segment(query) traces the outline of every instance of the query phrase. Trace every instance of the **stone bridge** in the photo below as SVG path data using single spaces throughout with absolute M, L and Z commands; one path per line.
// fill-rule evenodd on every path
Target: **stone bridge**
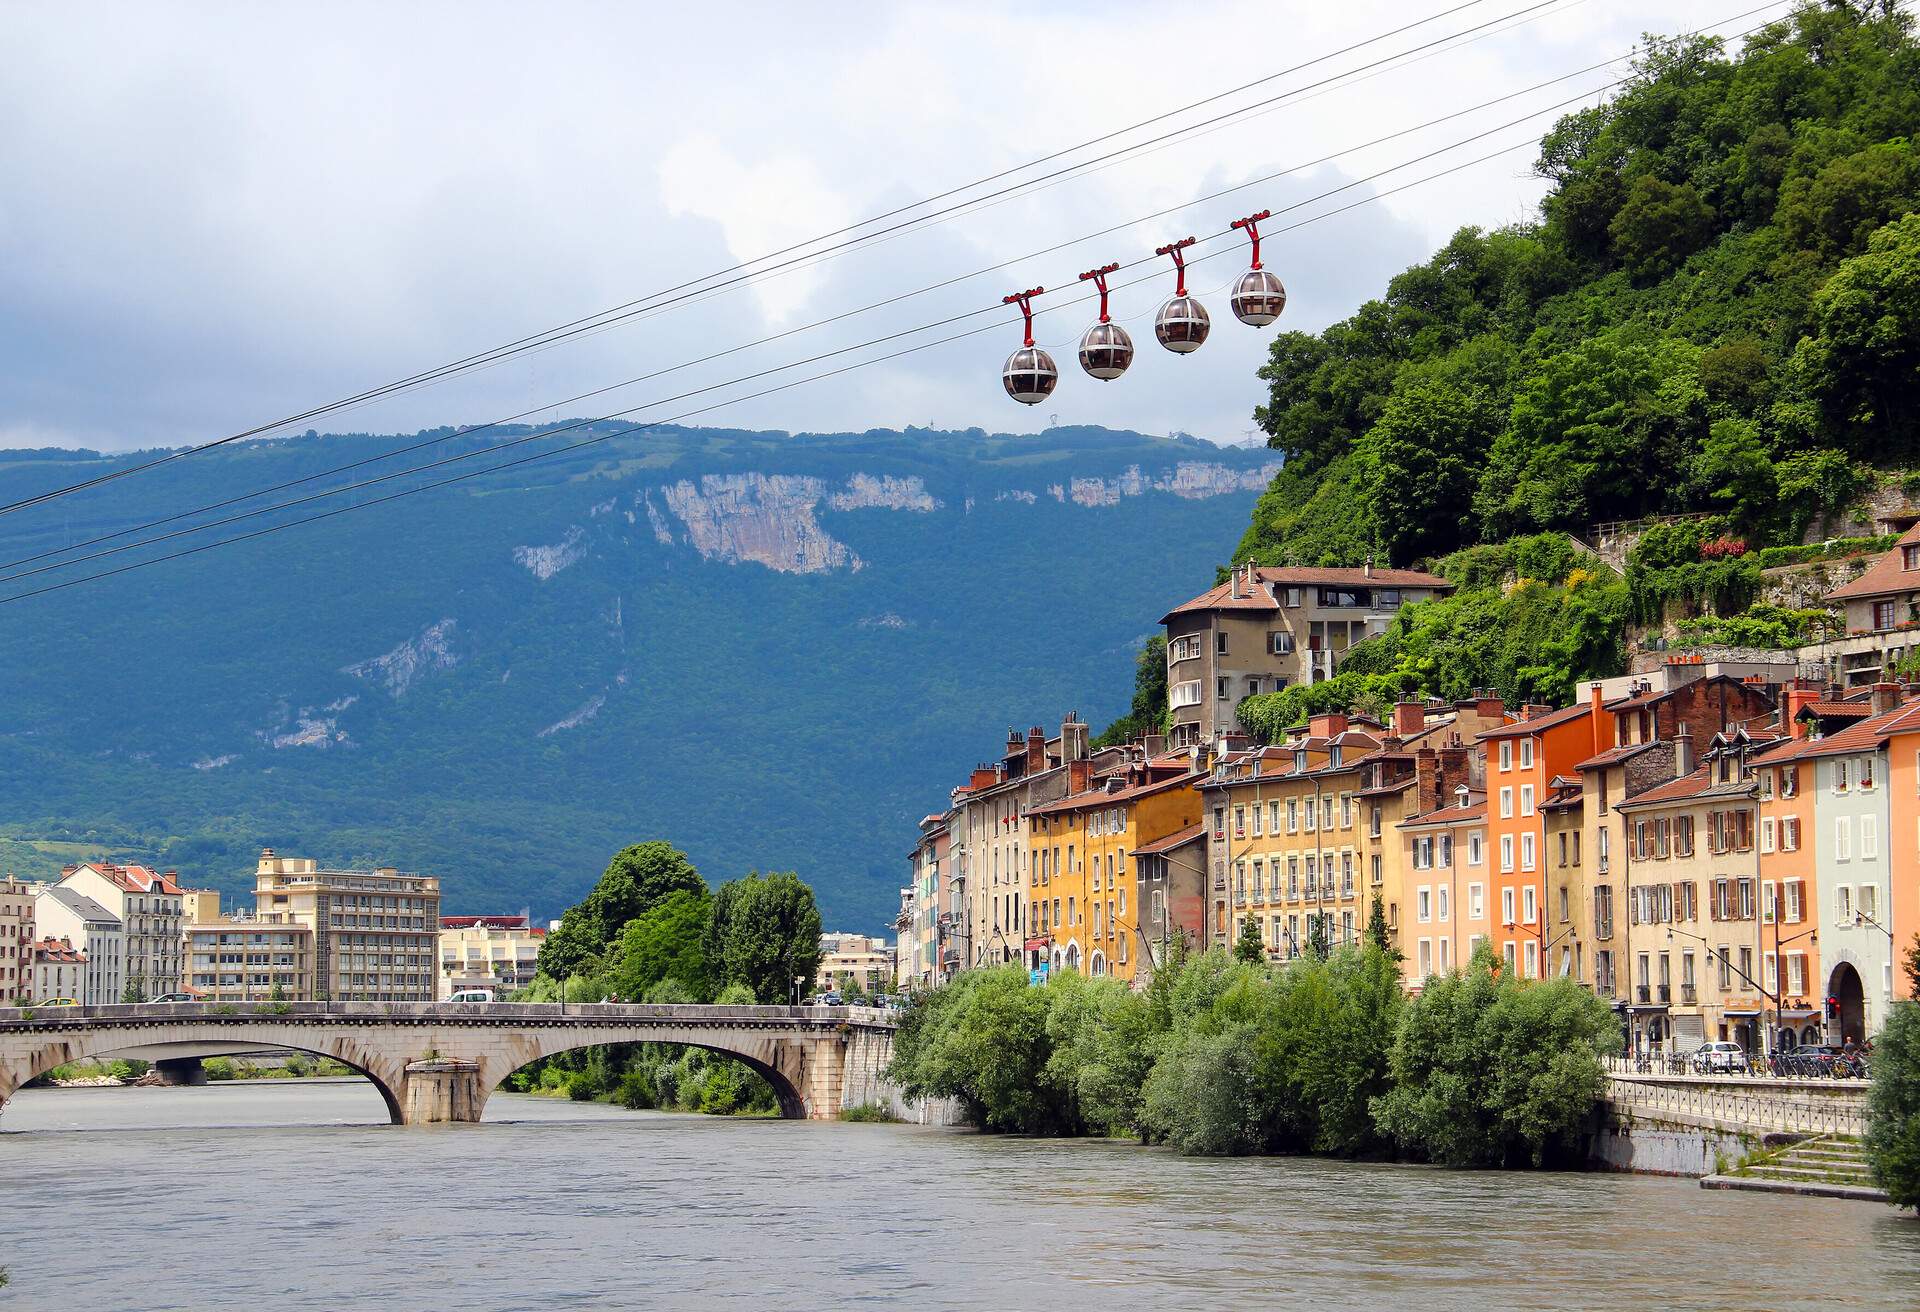
M 62 1064 L 97 1057 L 128 1057 L 163 1063 L 177 1072 L 205 1057 L 282 1048 L 332 1058 L 365 1075 L 378 1088 L 396 1125 L 479 1121 L 489 1095 L 509 1074 L 534 1060 L 585 1046 L 640 1042 L 677 1043 L 739 1058 L 771 1083 L 784 1118 L 834 1119 L 844 1106 L 899 1100 L 882 1076 L 891 1057 L 895 1020 L 889 1012 L 864 1008 L 619 1004 L 328 1003 L 293 1002 L 240 1004 L 134 1004 L 92 1007 L 0 1008 L 0 1107 L 20 1087 Z

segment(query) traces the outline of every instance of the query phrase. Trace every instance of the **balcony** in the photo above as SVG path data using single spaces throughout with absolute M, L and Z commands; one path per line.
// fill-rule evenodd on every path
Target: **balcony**
M 1683 1005 L 1694 1005 L 1698 1002 L 1695 985 L 1683 983 L 1680 987 L 1680 1000 Z
M 1648 1004 L 1651 1000 L 1651 989 L 1649 985 L 1641 984 L 1635 988 L 1635 1001 L 1640 1004 Z

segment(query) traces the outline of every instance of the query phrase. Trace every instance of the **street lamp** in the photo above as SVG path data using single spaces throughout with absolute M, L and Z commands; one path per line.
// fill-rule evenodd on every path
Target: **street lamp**
M 1716 953 L 1710 940 L 1691 931 L 1681 930 L 1669 925 L 1667 931 L 1669 943 L 1676 934 L 1696 941 L 1709 948 L 1709 957 L 1753 987 L 1763 999 L 1773 1004 L 1775 1015 L 1775 1027 L 1779 1026 L 1779 1014 L 1782 1008 L 1782 1001 L 1777 991 L 1770 990 L 1726 957 Z M 1784 940 L 1778 938 L 1776 921 L 1776 974 L 1781 967 L 1779 948 L 1783 942 L 1792 942 L 1802 937 L 1813 937 L 1817 943 L 1817 928 Z M 1769 1053 L 1773 1047 L 1773 1035 L 1765 1032 L 1763 1039 Z
M 1543 923 L 1519 927 L 1514 921 L 1505 921 L 1503 927 L 1510 932 L 1522 927 L 1540 943 L 1539 958 L 1540 978 L 1549 978 L 1549 968 L 1548 960 L 1551 947 L 1566 939 L 1577 936 L 1577 925 L 1569 925 L 1565 931 L 1548 939 Z M 1544 922 L 1544 914 L 1539 919 Z
M 800 990 L 805 981 L 805 976 L 794 976 L 794 984 L 793 1005 L 798 1006 L 799 1004 Z

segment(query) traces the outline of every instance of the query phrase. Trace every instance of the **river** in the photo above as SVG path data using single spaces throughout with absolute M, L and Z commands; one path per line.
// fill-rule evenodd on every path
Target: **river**
M 672 1116 L 498 1094 L 480 1127 L 391 1128 L 370 1085 L 355 1081 L 246 1082 L 197 1088 L 26 1090 L 0 1115 L 0 1264 L 12 1269 L 0 1309 L 518 1309 L 647 1307 L 1177 1308 L 1913 1308 L 1920 1305 L 1920 1223 L 1879 1205 L 1701 1190 L 1693 1181 L 1601 1174 L 1475 1173 L 1291 1159 L 1195 1160 L 1119 1143 L 1002 1139 L 920 1127 Z

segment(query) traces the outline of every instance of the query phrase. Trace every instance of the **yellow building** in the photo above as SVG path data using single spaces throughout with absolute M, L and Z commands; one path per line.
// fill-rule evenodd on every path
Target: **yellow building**
M 438 880 L 389 868 L 369 870 L 325 870 L 312 859 L 279 856 L 265 848 L 257 866 L 255 893 L 257 919 L 268 924 L 302 925 L 313 935 L 315 995 L 339 1001 L 435 1001 L 440 899 Z
M 184 925 L 190 927 L 196 924 L 209 924 L 221 919 L 221 896 L 218 890 L 190 888 L 181 888 L 181 912 Z
M 530 986 L 536 974 L 538 956 L 546 931 L 531 925 L 527 915 L 441 917 L 438 941 L 439 961 L 437 998 L 444 1001 L 457 992 L 489 988 L 499 995 Z
M 1411 933 L 1402 941 L 1403 925 L 1417 921 L 1418 884 L 1410 878 L 1417 851 L 1429 851 L 1400 830 L 1401 823 L 1453 804 L 1452 788 L 1475 782 L 1474 753 L 1464 743 L 1505 719 L 1498 699 L 1479 699 L 1454 705 L 1407 702 L 1395 707 L 1388 726 L 1336 714 L 1313 716 L 1301 731 L 1277 745 L 1227 755 L 1205 783 L 1213 872 L 1212 941 L 1231 945 L 1248 915 L 1255 919 L 1270 957 L 1285 961 L 1306 951 L 1317 935 L 1330 950 L 1363 939 L 1377 895 L 1390 944 L 1402 952 L 1409 986 L 1424 979 Z M 1435 894 L 1427 885 L 1429 924 Z
M 816 990 L 820 992 L 835 990 L 845 993 L 875 994 L 886 992 L 891 988 L 895 967 L 893 948 L 886 940 L 853 933 L 824 933 L 821 938 L 821 956 L 816 978 Z
M 1130 853 L 1200 822 L 1199 775 L 1182 767 L 1139 760 L 1095 777 L 1089 761 L 1069 761 L 1069 795 L 1028 811 L 1030 933 L 1024 945 L 1030 970 L 1043 974 L 1059 970 L 1131 980 L 1144 952 Z
M 290 923 L 270 924 L 257 919 L 214 920 L 190 924 L 184 933 L 188 988 L 201 1002 L 227 1002 L 310 999 L 315 996 L 313 933 L 307 925 Z

